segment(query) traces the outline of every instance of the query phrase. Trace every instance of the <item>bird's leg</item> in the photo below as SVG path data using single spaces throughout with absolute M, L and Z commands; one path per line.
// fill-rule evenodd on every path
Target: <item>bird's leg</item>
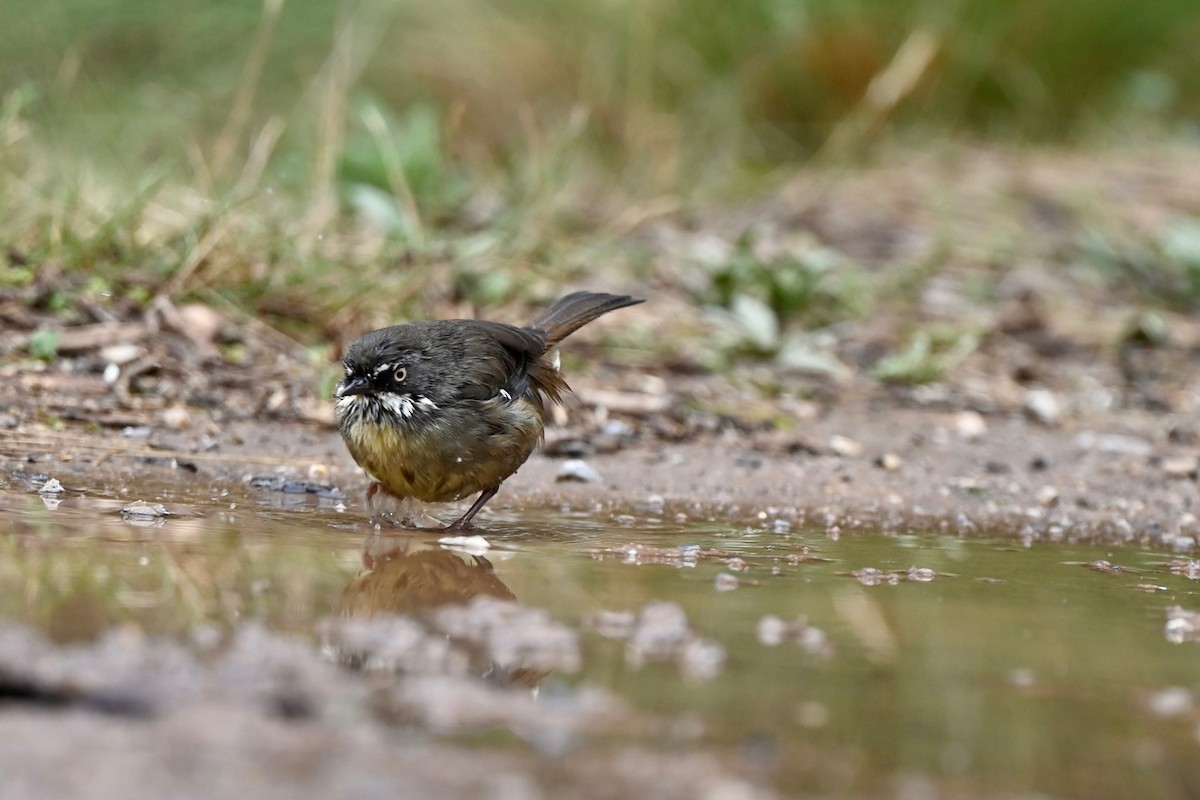
M 471 520 L 481 509 L 486 503 L 490 499 L 498 492 L 499 485 L 483 490 L 474 503 L 462 517 L 454 522 L 447 526 L 447 530 L 461 531 L 471 527 Z
M 366 504 L 370 520 L 377 529 L 385 523 L 390 527 L 406 528 L 414 526 L 409 518 L 409 510 L 404 498 L 391 492 L 381 482 L 372 482 L 366 491 Z
M 382 511 L 386 512 L 390 510 L 386 508 L 387 501 L 390 500 L 395 503 L 399 503 L 403 502 L 404 498 L 394 494 L 387 489 L 382 483 L 373 480 L 370 484 L 365 493 L 366 505 L 369 511 L 374 512 L 377 507 L 382 507 Z

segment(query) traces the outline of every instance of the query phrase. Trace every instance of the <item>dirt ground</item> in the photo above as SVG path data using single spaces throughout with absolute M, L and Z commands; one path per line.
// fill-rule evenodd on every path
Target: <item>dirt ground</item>
M 587 345 L 587 331 L 570 341 L 587 366 L 567 375 L 577 391 L 548 428 L 545 446 L 505 486 L 476 522 L 486 532 L 488 511 L 571 507 L 636 529 L 642 512 L 665 513 L 782 531 L 812 528 L 834 537 L 870 530 L 1122 544 L 1190 553 L 1200 534 L 1200 390 L 1195 373 L 1200 327 L 1188 314 L 1160 312 L 1166 329 L 1121 334 L 1139 314 L 1139 302 L 1104 288 L 1087 292 L 1034 260 L 1013 270 L 986 311 L 964 300 L 967 277 L 953 273 L 931 280 L 921 299 L 923 315 L 988 318 L 980 346 L 939 381 L 913 387 L 871 379 L 869 364 L 898 337 L 885 315 L 841 329 L 837 353 L 849 371 L 816 375 L 747 362 L 724 374 L 705 373 L 690 362 L 618 366 Z M 509 797 L 632 797 L 652 783 L 660 797 L 746 798 L 768 796 L 745 764 L 724 764 L 683 747 L 675 754 L 606 747 L 563 762 L 541 760 L 521 749 L 478 752 L 419 738 L 398 757 L 395 730 L 375 721 L 394 712 L 394 702 L 373 697 L 370 681 L 323 681 L 328 663 L 264 634 L 246 657 L 289 666 L 258 680 L 216 680 L 192 658 L 180 661 L 184 676 L 163 677 L 161 644 L 146 643 L 58 656 L 17 627 L 0 630 L 11 642 L 0 651 L 0 797 L 296 796 Z M 5 326 L 0 383 L 0 488 L 32 493 L 57 480 L 66 491 L 170 503 L 198 486 L 243 486 L 252 480 L 280 491 L 320 492 L 361 510 L 366 483 L 332 426 L 331 400 L 317 388 L 330 367 L 255 320 L 159 298 L 147 308 L 104 313 L 62 331 L 53 360 L 24 357 L 37 327 L 50 318 L 24 295 L 9 293 L 0 307 Z M 782 199 L 761 217 L 792 221 L 870 262 L 897 258 L 930 242 L 937 220 L 888 217 L 921 184 L 920 171 L 886 172 L 818 192 L 799 184 L 793 192 L 823 204 Z M 1166 167 L 1135 163 L 1089 174 L 1081 190 L 1121 194 L 1130 186 L 1157 187 L 1140 220 L 1149 226 L 1189 201 Z M 630 328 L 650 331 L 690 312 L 678 293 L 647 286 L 647 304 L 621 312 Z M 1054 196 L 1073 176 L 1069 159 L 1013 177 L 1033 199 Z M 1040 210 L 1034 232 L 1048 255 L 1064 240 L 1062 208 L 1034 202 Z M 1006 165 L 984 159 L 962 177 L 963 192 L 984 192 Z M 588 726 L 633 723 L 603 698 L 579 716 Z M 148 713 L 107 690 L 143 678 L 154 700 Z M 388 692 L 458 696 L 471 686 L 432 687 L 412 676 Z M 506 721 L 526 719 L 503 696 L 478 701 Z M 98 754 L 86 780 L 63 765 L 85 749 Z M 297 725 L 287 720 L 321 708 L 322 725 Z M 547 727 L 552 752 L 557 729 L 541 715 L 528 724 Z M 236 341 L 236 360 L 217 345 Z
M 405 670 L 385 678 L 339 670 L 317 651 L 251 627 L 238 631 L 233 646 L 215 657 L 120 633 L 93 645 L 67 650 L 40 641 L 25 627 L 4 624 L 0 633 L 0 793 L 5 798 L 277 797 L 602 798 L 648 797 L 735 800 L 775 797 L 770 777 L 752 757 L 694 746 L 603 692 L 535 703 L 526 692 L 487 685 L 470 674 L 442 676 Z M 784 401 L 783 408 L 802 423 L 789 430 L 685 408 L 710 392 L 760 405 L 762 398 L 709 378 L 680 380 L 667 392 L 657 376 L 614 374 L 612 381 L 582 380 L 566 420 L 491 504 L 511 514 L 538 507 L 583 509 L 636 531 L 640 515 L 672 514 L 782 531 L 812 527 L 828 536 L 851 536 L 877 529 L 1136 545 L 1188 552 L 1197 544 L 1197 434 L 1177 415 L 1126 408 L 1084 411 L 1095 394 L 1054 394 L 1058 416 L 1026 399 L 1012 406 L 948 391 L 892 390 L 850 382 L 822 401 Z M 194 497 L 198 487 L 272 486 L 281 491 L 322 491 L 361 509 L 365 480 L 328 424 L 317 420 L 222 419 L 220 412 L 173 405 L 130 413 L 117 405 L 90 413 L 125 414 L 151 430 L 38 422 L 39 409 L 74 402 L 53 392 L 49 375 L 21 375 L 30 392 L 7 408 L 2 481 L 9 491 L 34 492 L 52 477 L 68 491 L 170 503 Z M 462 746 L 439 736 L 499 727 L 515 732 L 522 743 Z M 600 476 L 598 482 L 559 479 L 571 458 L 580 459 Z M 629 735 L 650 725 L 642 735 L 668 749 L 628 744 Z M 70 383 L 70 392 L 100 391 L 97 377 Z M 599 744 L 609 731 L 620 731 L 625 745 Z M 476 522 L 486 534 L 487 513 Z M 385 627 L 369 635 L 392 637 Z
M 697 398 L 715 395 L 756 410 L 766 402 L 753 391 L 740 391 L 713 379 L 691 379 L 666 392 L 656 376 L 622 375 L 617 382 L 659 391 L 614 390 L 591 379 L 580 382 L 565 425 L 550 428 L 545 446 L 515 475 L 489 506 L 494 509 L 566 505 L 622 516 L 650 506 L 743 524 L 827 529 L 939 530 L 962 535 L 995 535 L 1121 543 L 1188 551 L 1196 544 L 1200 434 L 1189 416 L 1134 408 L 1088 409 L 1121 389 L 1097 384 L 1082 370 L 1078 381 L 1089 387 L 1072 395 L 1032 389 L 1007 406 L 993 397 L 967 397 L 950 390 L 840 386 L 826 401 L 781 401 L 784 415 L 797 420 L 789 431 L 746 419 L 693 410 Z M 152 475 L 157 486 L 177 475 L 183 487 L 194 481 L 236 484 L 264 474 L 341 490 L 348 506 L 362 506 L 366 480 L 345 451 L 336 430 L 324 422 L 271 419 L 224 420 L 220 413 L 171 405 L 154 412 L 95 411 L 90 414 L 125 414 L 132 428 L 66 425 L 67 431 L 35 421 L 46 406 L 62 408 L 73 400 L 42 388 L 55 380 L 36 373 L 18 378 L 31 389 L 7 408 L 8 429 L 0 433 L 9 488 L 36 490 L 45 476 L 56 478 L 68 488 L 135 493 L 139 474 Z M 105 390 L 99 378 L 64 381 L 65 391 L 85 395 Z M 577 459 L 594 470 L 589 483 L 574 474 Z
M 1158 146 L 1153 152 L 1037 153 L 967 148 L 886 154 L 867 169 L 805 172 L 761 202 L 689 222 L 651 219 L 631 233 L 654 254 L 658 277 L 650 284 L 589 287 L 633 291 L 649 302 L 600 321 L 567 341 L 567 376 L 578 392 L 548 430 L 546 447 L 507 483 L 492 505 L 595 504 L 618 513 L 650 502 L 733 519 L 852 529 L 864 525 L 1137 542 L 1186 551 L 1196 542 L 1200 394 L 1193 365 L 1200 348 L 1200 324 L 1184 308 L 1172 310 L 1153 257 L 1136 267 L 1158 300 L 1150 305 L 1130 280 L 1111 280 L 1081 261 L 1080 247 L 1098 224 L 1127 255 L 1196 209 L 1194 149 Z M 52 300 L 73 277 L 45 264 L 31 285 L 0 291 L 0 448 L 10 489 L 35 489 L 42 474 L 85 488 L 115 470 L 135 484 L 140 470 L 177 469 L 180 478 L 232 481 L 281 467 L 291 478 L 335 485 L 354 503 L 364 484 L 334 432 L 329 394 L 335 367 L 252 316 L 159 297 L 145 306 L 101 305 L 81 294 L 51 358 L 32 358 L 39 328 L 62 326 Z M 843 367 L 820 374 L 744 357 L 715 374 L 697 359 L 712 342 L 711 317 L 683 292 L 687 264 L 723 253 L 749 228 L 760 250 L 781 252 L 813 240 L 858 262 L 872 282 L 914 281 L 922 288 L 879 300 L 874 314 L 835 325 L 831 350 Z M 978 345 L 926 386 L 885 383 L 870 377 L 882 354 L 898 352 L 914 322 L 979 333 Z M 605 326 L 653 336 L 656 345 L 617 366 L 596 345 Z M 583 485 L 556 481 L 564 458 L 584 457 L 604 480 Z M 496 319 L 520 320 L 528 310 L 496 310 Z M 922 261 L 945 261 L 933 271 L 904 272 Z

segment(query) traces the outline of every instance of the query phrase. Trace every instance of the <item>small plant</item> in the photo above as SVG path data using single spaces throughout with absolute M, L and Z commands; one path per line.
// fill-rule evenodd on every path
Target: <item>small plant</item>
M 30 356 L 43 361 L 51 361 L 57 354 L 61 331 L 57 329 L 43 328 L 32 333 L 29 338 L 27 348 Z
M 444 216 L 462 202 L 466 194 L 465 180 L 454 172 L 445 157 L 440 117 L 434 108 L 426 104 L 414 104 L 397 120 L 383 105 L 371 99 L 361 99 L 357 105 L 352 129 L 341 155 L 338 175 L 344 200 L 350 207 L 384 231 L 408 239 L 419 238 L 428 222 Z
M 1129 285 L 1142 294 L 1177 310 L 1192 311 L 1200 308 L 1200 218 L 1186 217 L 1172 223 L 1156 237 L 1148 241 L 1129 240 L 1123 241 L 1094 231 L 1089 234 L 1083 245 L 1084 256 L 1109 282 Z
M 850 267 L 833 252 L 815 245 L 797 247 L 788 252 L 771 257 L 759 257 L 753 235 L 745 234 L 738 240 L 732 257 L 708 268 L 708 302 L 724 308 L 733 308 L 741 297 L 751 297 L 771 311 L 783 324 L 794 320 L 808 327 L 823 327 L 853 315 L 858 305 L 857 282 L 850 273 Z
M 864 304 L 862 284 L 855 269 L 833 252 L 813 244 L 802 244 L 775 254 L 767 254 L 748 233 L 739 239 L 730 257 L 701 268 L 692 278 L 692 293 L 710 307 L 710 316 L 718 326 L 718 349 L 724 357 L 746 354 L 773 358 L 783 364 L 821 372 L 840 371 L 841 366 L 831 354 L 824 354 L 807 331 L 821 329 L 858 316 Z
M 872 370 L 872 377 L 883 382 L 907 384 L 923 384 L 936 382 L 960 364 L 978 348 L 981 337 L 975 332 L 934 331 L 923 329 L 913 333 L 904 349 L 881 359 Z

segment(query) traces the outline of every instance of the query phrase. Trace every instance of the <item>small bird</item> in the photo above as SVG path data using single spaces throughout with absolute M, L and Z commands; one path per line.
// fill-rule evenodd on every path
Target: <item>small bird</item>
M 426 502 L 453 501 L 480 492 L 476 502 L 448 529 L 463 530 L 505 480 L 527 460 L 543 436 L 546 399 L 558 403 L 569 388 L 549 352 L 575 330 L 609 312 L 643 302 L 630 296 L 583 292 L 566 295 L 526 327 L 479 320 L 418 321 L 369 332 L 349 347 L 344 359 L 345 375 L 335 390 L 337 425 L 352 456 L 373 480 L 368 499 L 381 489 L 399 498 L 411 497 Z

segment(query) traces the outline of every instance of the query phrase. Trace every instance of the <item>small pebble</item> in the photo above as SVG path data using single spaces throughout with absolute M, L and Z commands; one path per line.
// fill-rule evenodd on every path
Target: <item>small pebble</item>
M 193 303 L 180 306 L 177 310 L 179 322 L 182 328 L 179 332 L 186 336 L 198 345 L 212 344 L 217 340 L 224 323 L 224 318 L 215 310 L 205 305 L 198 303 Z
M 1058 490 L 1054 486 L 1047 485 L 1039 489 L 1036 495 L 1036 499 L 1039 504 L 1046 507 L 1053 507 L 1058 505 L 1060 498 Z
M 975 441 L 983 438 L 988 433 L 988 424 L 982 415 L 975 411 L 969 410 L 959 411 L 955 418 L 954 425 L 956 433 L 959 437 L 967 441 Z
M 1175 456 L 1163 460 L 1161 467 L 1165 474 L 1172 477 L 1187 478 L 1196 478 L 1200 471 L 1200 460 L 1195 456 Z
M 715 584 L 716 590 L 721 592 L 730 591 L 737 589 L 739 585 L 739 581 L 737 577 L 731 574 L 722 572 L 717 575 L 715 579 Z
M 597 471 L 584 461 L 580 459 L 570 459 L 563 462 L 558 471 L 555 478 L 556 482 L 564 482 L 571 481 L 587 483 L 603 483 L 603 478 Z
M 633 430 L 631 426 L 625 422 L 620 420 L 607 420 L 601 427 L 601 433 L 607 436 L 612 436 L 625 437 L 633 434 Z
M 127 505 L 123 508 L 121 513 L 124 517 L 131 518 L 151 519 L 152 518 L 165 518 L 170 514 L 163 504 L 150 504 L 143 501 L 138 501 Z
M 167 427 L 173 429 L 178 430 L 188 427 L 190 423 L 190 415 L 186 408 L 179 406 L 173 406 L 163 410 L 161 417 L 162 423 Z
M 1023 409 L 1030 418 L 1042 424 L 1049 426 L 1057 425 L 1061 418 L 1061 408 L 1057 396 L 1047 389 L 1037 388 L 1027 391 L 1023 400 Z
M 888 452 L 876 459 L 875 464 L 883 469 L 887 471 L 896 471 L 902 466 L 903 462 L 899 455 L 894 453 Z
M 1092 431 L 1084 431 L 1076 436 L 1075 441 L 1076 446 L 1085 450 L 1094 450 L 1102 453 L 1114 455 L 1149 456 L 1154 452 L 1154 446 L 1150 441 L 1136 436 L 1117 434 L 1098 434 Z
M 127 343 L 106 346 L 100 349 L 98 354 L 100 359 L 111 365 L 119 367 L 131 362 L 143 355 L 144 351 L 142 347 L 136 344 Z
M 829 444 L 829 448 L 835 455 L 843 457 L 855 457 L 861 454 L 863 450 L 863 445 L 856 441 L 847 437 L 839 435 L 835 435 L 830 438 Z

